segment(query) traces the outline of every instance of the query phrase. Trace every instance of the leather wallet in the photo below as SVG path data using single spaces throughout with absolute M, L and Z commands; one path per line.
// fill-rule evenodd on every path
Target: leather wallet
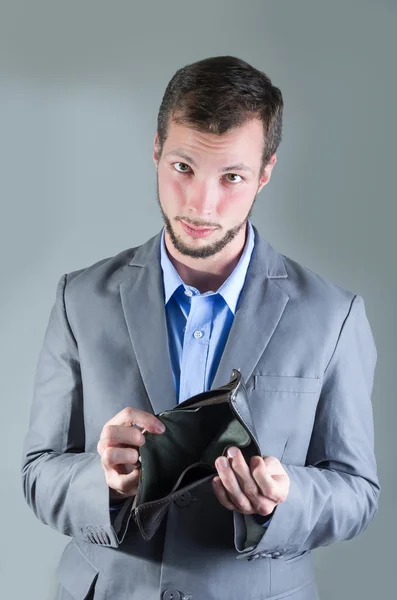
M 140 457 L 141 467 L 138 488 L 131 510 L 134 519 L 137 524 L 144 539 L 149 541 L 158 529 L 171 503 L 182 497 L 186 493 L 209 481 L 218 473 L 214 463 L 217 457 L 226 455 L 229 446 L 238 446 L 247 461 L 252 456 L 261 454 L 250 412 L 248 398 L 242 375 L 237 369 L 233 369 L 231 378 L 228 384 L 193 396 L 169 410 L 155 416 L 166 425 L 166 431 L 159 435 L 145 431 L 145 444 L 140 447 Z

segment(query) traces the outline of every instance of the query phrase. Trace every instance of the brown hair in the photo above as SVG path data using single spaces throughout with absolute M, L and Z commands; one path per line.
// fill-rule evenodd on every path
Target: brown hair
M 220 135 L 236 127 L 241 126 L 250 119 L 258 118 L 263 122 L 264 144 L 261 163 L 260 174 L 278 148 L 282 133 L 283 98 L 280 90 L 272 84 L 268 76 L 241 59 L 231 56 L 218 56 L 204 59 L 185 66 L 177 71 L 167 85 L 160 107 L 157 120 L 160 158 L 166 138 L 168 125 L 171 120 L 178 124 L 185 124 L 197 130 Z

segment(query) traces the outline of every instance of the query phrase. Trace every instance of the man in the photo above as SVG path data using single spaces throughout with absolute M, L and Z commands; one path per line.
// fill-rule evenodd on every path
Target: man
M 25 442 L 22 470 L 25 498 L 40 520 L 71 538 L 58 565 L 59 599 L 108 598 L 127 599 L 256 600 L 263 598 L 318 599 L 311 549 L 355 537 L 370 524 L 377 510 L 380 489 L 375 461 L 371 395 L 377 354 L 363 299 L 282 255 L 261 237 L 249 219 L 257 193 L 269 182 L 281 137 L 283 99 L 268 77 L 242 60 L 227 56 L 206 59 L 179 69 L 167 86 L 159 112 L 153 155 L 157 171 L 158 200 L 166 227 L 145 244 L 61 277 L 38 364 L 30 426 Z M 130 514 L 141 474 L 138 449 L 145 443 L 145 430 L 163 436 L 156 415 L 203 391 L 228 383 L 233 367 L 240 370 L 246 382 L 250 411 L 263 454 L 246 461 L 238 448 L 231 448 L 228 457 L 216 459 L 217 476 L 180 502 L 172 504 L 155 536 L 146 542 Z

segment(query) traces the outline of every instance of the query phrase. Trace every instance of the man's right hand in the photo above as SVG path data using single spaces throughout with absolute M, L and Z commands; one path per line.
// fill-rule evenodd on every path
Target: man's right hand
M 136 408 L 126 407 L 107 422 L 103 428 L 97 446 L 97 450 L 100 456 L 107 483 L 110 489 L 110 499 L 115 501 L 136 495 L 138 487 L 140 473 L 139 452 L 139 447 L 145 443 L 144 435 L 138 428 L 131 425 L 136 425 L 152 433 L 163 433 L 165 429 L 158 430 L 158 426 L 163 427 L 162 422 L 152 414 Z

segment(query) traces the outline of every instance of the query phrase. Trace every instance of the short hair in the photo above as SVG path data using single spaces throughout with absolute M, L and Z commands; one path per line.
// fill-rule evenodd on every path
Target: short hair
M 221 135 L 255 118 L 261 119 L 263 125 L 264 143 L 260 168 L 260 175 L 280 144 L 282 132 L 283 99 L 280 89 L 274 86 L 268 76 L 241 59 L 231 56 L 217 56 L 204 59 L 187 65 L 176 71 L 166 87 L 158 113 L 157 124 L 159 151 L 160 158 L 167 135 L 168 127 L 171 120 L 177 124 L 185 124 L 196 130 Z

